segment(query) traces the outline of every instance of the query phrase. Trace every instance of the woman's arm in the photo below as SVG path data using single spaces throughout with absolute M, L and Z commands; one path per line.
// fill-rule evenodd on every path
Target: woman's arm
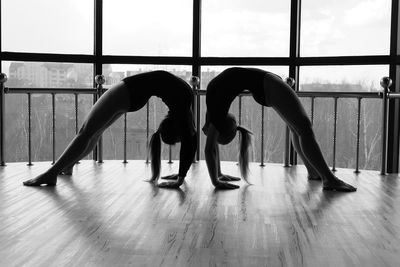
M 219 154 L 217 140 L 219 133 L 211 122 L 208 128 L 206 143 L 205 148 L 205 157 L 207 166 L 212 183 L 216 188 L 221 189 L 234 189 L 239 188 L 239 186 L 232 184 L 220 181 L 218 178 L 220 169 L 219 164 L 220 164 L 219 159 Z
M 163 180 L 164 178 L 171 179 L 177 179 L 174 181 L 161 183 L 157 186 L 161 187 L 176 188 L 183 184 L 185 178 L 188 170 L 193 162 L 197 148 L 197 135 L 194 124 L 193 120 L 193 116 L 191 112 L 188 112 L 185 119 L 186 123 L 181 127 L 182 131 L 181 132 L 181 144 L 180 153 L 179 170 L 178 174 L 162 177 Z
M 220 162 L 220 158 L 219 147 L 217 144 L 216 149 L 217 149 L 216 152 L 218 167 L 218 179 L 221 181 L 228 181 L 226 182 L 233 181 L 240 181 L 241 179 L 241 178 L 228 175 L 224 174 L 222 174 L 221 169 Z

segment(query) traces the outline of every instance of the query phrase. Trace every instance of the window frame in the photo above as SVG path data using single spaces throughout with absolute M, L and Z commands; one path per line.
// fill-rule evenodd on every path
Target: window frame
M 301 0 L 291 0 L 290 11 L 289 57 L 201 57 L 201 0 L 193 0 L 192 47 L 192 55 L 185 57 L 163 56 L 115 56 L 103 55 L 103 0 L 94 0 L 94 32 L 93 55 L 58 54 L 12 52 L 2 52 L 2 26 L 0 20 L 0 71 L 2 71 L 2 61 L 26 61 L 49 62 L 82 63 L 94 64 L 94 76 L 102 74 L 102 64 L 145 64 L 192 65 L 192 75 L 200 76 L 200 67 L 204 66 L 225 65 L 276 65 L 289 67 L 289 76 L 299 80 L 299 66 L 349 65 L 389 65 L 389 75 L 393 81 L 391 91 L 400 92 L 400 40 L 398 40 L 400 27 L 399 12 L 399 0 L 391 0 L 390 55 L 341 56 L 313 57 L 300 57 L 300 40 Z M 387 172 L 399 172 L 399 148 L 400 126 L 400 104 L 398 100 L 390 100 L 389 107 L 388 162 Z M 295 161 L 294 153 L 291 153 L 291 162 Z M 299 91 L 299 84 L 295 83 L 295 90 Z M 2 0 L 0 0 L 0 13 Z

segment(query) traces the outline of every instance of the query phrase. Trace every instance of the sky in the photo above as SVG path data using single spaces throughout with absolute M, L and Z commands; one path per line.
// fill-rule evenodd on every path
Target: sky
M 289 55 L 289 42 L 290 0 L 202 0 L 202 56 L 259 56 L 264 57 L 275 56 L 284 57 Z M 192 26 L 192 0 L 104 0 L 103 44 L 104 54 L 119 55 L 191 56 Z M 338 0 L 332 1 L 302 0 L 301 41 L 301 56 L 387 55 L 389 51 L 390 17 L 390 0 Z M 93 54 L 93 0 L 2 0 L 2 51 L 87 54 Z M 302 68 L 303 81 L 315 79 L 332 81 L 370 79 L 374 76 L 387 75 L 385 67 L 366 66 L 368 67 L 349 67 L 328 72 L 326 68 Z

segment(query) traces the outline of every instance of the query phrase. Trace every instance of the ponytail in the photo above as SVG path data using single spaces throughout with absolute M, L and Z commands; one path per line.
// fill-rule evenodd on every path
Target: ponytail
M 151 177 L 150 181 L 155 182 L 158 178 L 160 174 L 161 164 L 161 135 L 159 130 L 157 130 L 152 136 L 150 140 L 149 147 L 150 156 L 151 162 L 152 177 Z
M 249 170 L 249 149 L 251 145 L 252 141 L 252 132 L 242 126 L 237 126 L 237 131 L 239 131 L 240 135 L 240 139 L 239 160 L 239 166 L 241 174 L 245 181 L 249 184 L 250 184 L 247 178 Z

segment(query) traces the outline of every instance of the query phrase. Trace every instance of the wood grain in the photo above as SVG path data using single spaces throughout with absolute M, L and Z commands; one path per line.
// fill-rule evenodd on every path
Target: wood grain
M 30 167 L 23 163 L 10 163 L 5 167 L 0 167 L 0 266 L 325 266 L 400 266 L 400 192 L 398 175 L 381 176 L 375 171 L 363 171 L 357 175 L 347 169 L 338 169 L 336 175 L 359 188 L 356 193 L 323 192 L 319 181 L 308 181 L 304 166 L 285 168 L 278 164 L 269 164 L 262 169 L 257 163 L 251 164 L 251 186 L 239 181 L 241 189 L 230 191 L 216 191 L 210 182 L 204 161 L 193 165 L 181 190 L 160 189 L 144 181 L 150 177 L 150 166 L 141 161 L 132 161 L 125 165 L 119 161 L 106 161 L 102 165 L 91 161 L 84 161 L 76 166 L 72 177 L 60 176 L 56 187 L 31 188 L 22 186 L 22 181 L 36 176 L 49 167 L 49 162 L 37 163 Z M 223 162 L 222 169 L 225 174 L 240 175 L 234 162 Z M 178 164 L 163 163 L 163 175 L 177 172 Z

